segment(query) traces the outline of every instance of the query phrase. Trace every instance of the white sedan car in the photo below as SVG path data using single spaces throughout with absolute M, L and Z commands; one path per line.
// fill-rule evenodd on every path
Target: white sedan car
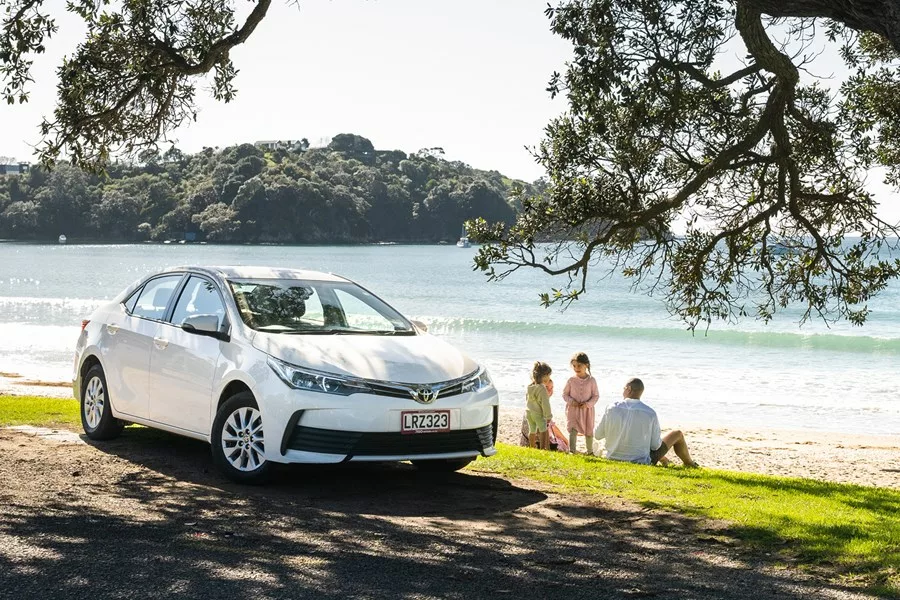
M 325 273 L 261 267 L 185 267 L 168 269 L 135 283 L 84 321 L 76 349 L 73 390 L 80 402 L 83 428 L 90 439 L 101 440 L 117 436 L 128 421 L 210 442 L 214 462 L 233 480 L 248 483 L 262 482 L 274 463 L 338 463 L 348 461 L 411 461 L 421 469 L 452 471 L 463 467 L 479 455 L 493 455 L 498 423 L 498 394 L 487 372 L 457 349 L 427 333 L 423 324 L 411 322 L 375 295 L 347 279 Z

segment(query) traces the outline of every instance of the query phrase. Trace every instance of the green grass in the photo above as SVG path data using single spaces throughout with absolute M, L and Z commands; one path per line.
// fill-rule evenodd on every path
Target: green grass
M 823 567 L 851 582 L 867 586 L 870 592 L 890 596 L 900 594 L 900 492 L 886 489 L 702 469 L 654 468 L 553 452 L 544 452 L 500 444 L 497 456 L 481 459 L 468 468 L 473 471 L 498 474 L 513 479 L 527 479 L 549 485 L 560 492 L 583 496 L 622 498 L 643 505 L 727 523 L 727 530 L 719 533 L 733 537 L 802 567 Z M 75 400 L 34 397 L 0 396 L 0 426 L 19 425 L 80 427 L 78 404 Z
M 78 401 L 72 399 L 62 399 L 42 397 L 14 396 L 6 396 L 0 395 L 0 426 L 20 425 L 47 426 L 81 426 Z
M 544 452 L 500 444 L 497 456 L 477 461 L 470 470 L 541 482 L 553 486 L 557 491 L 597 497 L 615 497 L 700 518 L 724 521 L 727 528 L 724 533 L 802 567 L 824 567 L 839 577 L 867 587 L 870 592 L 886 595 L 900 594 L 900 492 L 887 489 L 703 469 L 657 468 L 553 452 Z

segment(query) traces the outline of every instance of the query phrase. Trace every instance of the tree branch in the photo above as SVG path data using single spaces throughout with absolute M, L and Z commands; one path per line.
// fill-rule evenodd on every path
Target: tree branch
M 900 52 L 900 0 L 746 0 L 745 5 L 760 13 L 775 17 L 827 18 L 844 24 L 853 29 L 876 33 L 888 39 L 896 50 Z
M 691 63 L 679 63 L 669 60 L 662 56 L 657 56 L 657 62 L 670 70 L 686 73 L 694 80 L 700 83 L 708 89 L 713 90 L 726 87 L 750 75 L 760 71 L 761 67 L 755 64 L 752 64 L 729 75 L 723 78 L 717 79 L 712 79 Z
M 199 61 L 192 63 L 183 57 L 180 51 L 154 36 L 152 47 L 164 54 L 172 62 L 156 65 L 160 69 L 174 69 L 181 75 L 186 76 L 199 75 L 209 72 L 222 58 L 232 48 L 246 41 L 264 17 L 271 4 L 271 0 L 259 0 L 241 28 L 212 45 Z

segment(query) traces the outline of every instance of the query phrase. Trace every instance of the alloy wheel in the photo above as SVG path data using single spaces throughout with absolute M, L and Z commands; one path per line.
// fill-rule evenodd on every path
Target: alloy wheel
M 244 472 L 253 471 L 261 467 L 265 462 L 264 454 L 265 450 L 261 414 L 255 407 L 242 407 L 237 409 L 226 419 L 222 429 L 221 442 L 223 453 L 226 459 L 234 468 Z
M 106 397 L 104 385 L 100 377 L 94 376 L 88 382 L 85 392 L 85 396 L 83 404 L 83 410 L 86 424 L 92 430 L 96 429 L 100 424 L 106 405 Z

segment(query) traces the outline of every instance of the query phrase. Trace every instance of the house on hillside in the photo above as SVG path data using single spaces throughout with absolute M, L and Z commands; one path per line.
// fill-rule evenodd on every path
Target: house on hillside
M 0 175 L 23 175 L 29 172 L 30 167 L 29 163 L 21 162 L 14 164 L 0 164 Z
M 298 151 L 302 152 L 309 148 L 309 143 L 305 138 L 297 140 L 263 140 L 254 142 L 254 146 L 268 150 L 276 150 L 280 149 Z

